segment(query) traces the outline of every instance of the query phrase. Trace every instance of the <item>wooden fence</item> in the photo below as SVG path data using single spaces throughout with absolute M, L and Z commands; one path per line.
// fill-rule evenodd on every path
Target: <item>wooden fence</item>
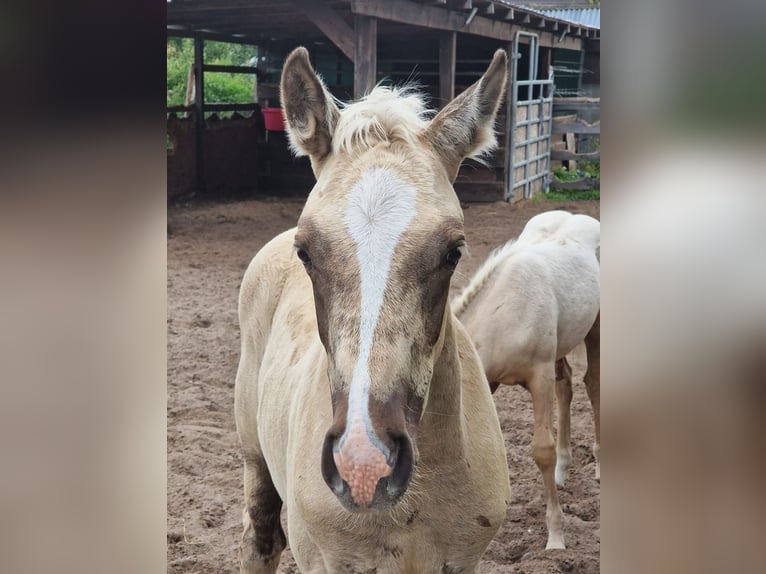
M 584 117 L 600 116 L 600 98 L 575 97 L 577 98 L 554 98 L 554 112 L 571 112 L 561 116 L 553 116 L 552 134 L 564 134 L 567 149 L 558 149 L 554 146 L 551 152 L 551 161 L 569 161 L 569 171 L 575 171 L 577 161 L 600 161 L 600 150 L 577 153 L 577 135 L 596 137 L 600 135 L 600 120 L 590 123 Z M 600 178 L 583 177 L 576 180 L 568 181 L 552 180 L 552 185 L 558 189 L 581 190 L 600 188 Z

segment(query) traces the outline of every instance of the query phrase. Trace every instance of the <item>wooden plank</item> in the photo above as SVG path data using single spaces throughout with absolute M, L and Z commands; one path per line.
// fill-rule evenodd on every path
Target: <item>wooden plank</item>
M 538 70 L 538 78 L 548 79 L 550 70 L 552 63 L 552 49 L 545 47 L 539 47 Z
M 343 18 L 325 3 L 314 0 L 291 0 L 292 4 L 303 12 L 312 22 L 315 25 L 344 53 L 349 60 L 354 61 L 354 32 L 346 23 Z
M 572 181 L 560 181 L 554 178 L 551 182 L 551 187 L 559 189 L 572 190 L 581 190 L 600 189 L 600 178 L 585 177 Z
M 168 37 L 174 37 L 191 38 L 200 37 L 206 40 L 217 41 L 239 44 L 254 45 L 258 44 L 259 40 L 254 37 L 238 34 L 234 36 L 230 34 L 225 34 L 210 32 L 196 32 L 190 29 L 167 28 L 166 33 Z
M 384 2 L 373 0 L 351 0 L 351 11 L 355 14 L 370 16 L 385 20 L 433 29 L 452 31 L 471 34 L 504 41 L 511 42 L 518 27 L 507 22 L 478 15 L 467 26 L 465 13 L 403 0 L 388 0 Z M 582 49 L 582 40 L 578 38 L 566 37 L 560 43 L 554 34 L 549 32 L 539 32 L 540 46 L 578 50 Z M 528 43 L 529 39 L 522 36 L 521 43 Z
M 204 105 L 204 111 L 248 111 L 260 109 L 259 103 L 210 103 Z
M 578 101 L 569 101 L 565 98 L 561 99 L 555 98 L 553 104 L 553 109 L 556 111 L 560 111 L 564 110 L 569 111 L 580 112 L 600 109 L 600 99 L 594 102 Z M 570 100 L 576 100 L 581 98 L 573 98 Z
M 587 153 L 577 153 L 561 150 L 551 150 L 551 159 L 565 161 L 600 161 L 600 153 L 599 151 Z
M 188 109 L 182 111 L 187 111 L 191 109 L 192 98 L 194 90 L 194 63 L 191 63 L 188 70 L 187 77 L 187 83 L 184 107 Z M 188 113 L 186 113 L 184 117 L 188 117 Z
M 451 101 L 455 96 L 455 76 L 456 54 L 456 32 L 442 32 L 440 35 L 439 60 L 439 77 L 440 87 L 439 91 L 440 103 L 440 107 L 442 107 Z
M 561 103 L 600 103 L 600 98 L 582 97 L 556 97 L 553 99 L 554 105 Z
M 566 151 L 576 154 L 577 151 L 576 146 L 576 141 L 575 134 L 571 133 L 566 133 L 564 138 L 566 143 Z M 569 162 L 568 167 L 570 171 L 576 170 L 576 160 L 572 158 Z
M 194 100 L 195 112 L 195 158 L 197 190 L 201 193 L 205 192 L 204 160 L 204 116 L 203 112 L 204 102 L 204 41 L 202 37 L 198 36 L 194 38 L 194 62 L 195 96 Z
M 563 122 L 558 122 L 556 117 L 554 120 L 552 127 L 552 133 L 557 134 L 566 134 L 570 133 L 575 134 L 600 134 L 600 122 L 596 122 L 591 124 L 583 120 L 579 120 Z
M 355 19 L 355 44 L 354 67 L 354 99 L 358 99 L 369 93 L 375 87 L 377 64 L 377 19 L 356 14 Z
M 251 66 L 220 65 L 204 65 L 203 68 L 205 72 L 221 72 L 236 73 L 256 75 L 261 74 L 255 67 Z

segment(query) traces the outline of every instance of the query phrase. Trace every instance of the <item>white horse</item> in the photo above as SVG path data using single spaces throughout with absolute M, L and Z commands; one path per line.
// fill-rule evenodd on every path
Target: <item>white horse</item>
M 555 485 L 563 485 L 571 459 L 570 437 L 571 369 L 565 358 L 580 342 L 585 341 L 588 360 L 585 384 L 593 408 L 596 437 L 593 450 L 596 461 L 596 478 L 600 480 L 600 350 L 600 291 L 599 266 L 600 223 L 592 217 L 551 210 L 531 218 L 516 241 L 511 241 L 491 255 L 452 304 L 453 311 L 467 329 L 477 349 L 493 393 L 500 384 L 521 384 L 531 392 L 534 414 L 533 457 L 542 474 L 546 496 L 547 548 L 564 548 L 563 518 Z M 554 391 L 558 400 L 558 433 L 555 451 L 552 430 L 552 407 Z
M 475 573 L 481 557 L 504 518 L 510 494 L 505 449 L 497 415 L 481 363 L 466 331 L 447 306 L 450 281 L 465 244 L 462 210 L 452 185 L 462 161 L 494 146 L 492 127 L 507 79 L 507 53 L 497 50 L 485 75 L 429 121 L 419 96 L 379 87 L 361 101 L 339 109 L 311 67 L 306 50 L 299 47 L 285 61 L 280 92 L 293 148 L 310 157 L 317 180 L 296 227 L 271 240 L 253 259 L 245 275 L 240 294 L 241 357 L 235 388 L 236 420 L 244 457 L 245 509 L 239 568 L 246 573 L 274 573 L 286 542 L 279 511 L 286 504 L 290 546 L 300 570 L 307 573 L 398 572 L 423 573 Z

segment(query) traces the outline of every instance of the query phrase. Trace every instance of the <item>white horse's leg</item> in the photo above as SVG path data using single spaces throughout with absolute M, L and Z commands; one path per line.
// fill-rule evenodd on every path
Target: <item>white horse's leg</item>
M 563 533 L 563 514 L 559 503 L 554 476 L 554 469 L 556 462 L 556 456 L 552 428 L 552 415 L 555 381 L 553 365 L 549 363 L 537 367 L 534 374 L 529 382 L 529 389 L 532 396 L 534 415 L 534 432 L 532 442 L 532 455 L 542 475 L 546 500 L 546 521 L 548 532 L 548 538 L 546 549 L 561 549 L 565 548 Z
M 280 520 L 282 501 L 274 486 L 264 459 L 259 454 L 245 453 L 244 484 L 246 506 L 243 515 L 244 530 L 240 547 L 240 573 L 245 574 L 276 574 L 281 554 L 287 544 Z
M 596 463 L 595 478 L 600 481 L 600 312 L 593 326 L 585 339 L 588 365 L 584 379 L 587 393 L 591 403 L 594 417 L 595 439 L 593 450 Z
M 556 395 L 558 407 L 558 421 L 557 444 L 556 448 L 557 454 L 555 473 L 555 481 L 558 486 L 563 486 L 566 479 L 568 469 L 571 462 L 571 440 L 570 427 L 571 423 L 570 410 L 572 398 L 572 369 L 564 356 L 556 362 Z

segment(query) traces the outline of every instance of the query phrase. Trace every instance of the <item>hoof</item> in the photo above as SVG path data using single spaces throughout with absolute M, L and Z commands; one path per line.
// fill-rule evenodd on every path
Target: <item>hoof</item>
M 567 549 L 564 542 L 563 537 L 559 537 L 549 536 L 549 538 L 546 546 L 546 550 Z

